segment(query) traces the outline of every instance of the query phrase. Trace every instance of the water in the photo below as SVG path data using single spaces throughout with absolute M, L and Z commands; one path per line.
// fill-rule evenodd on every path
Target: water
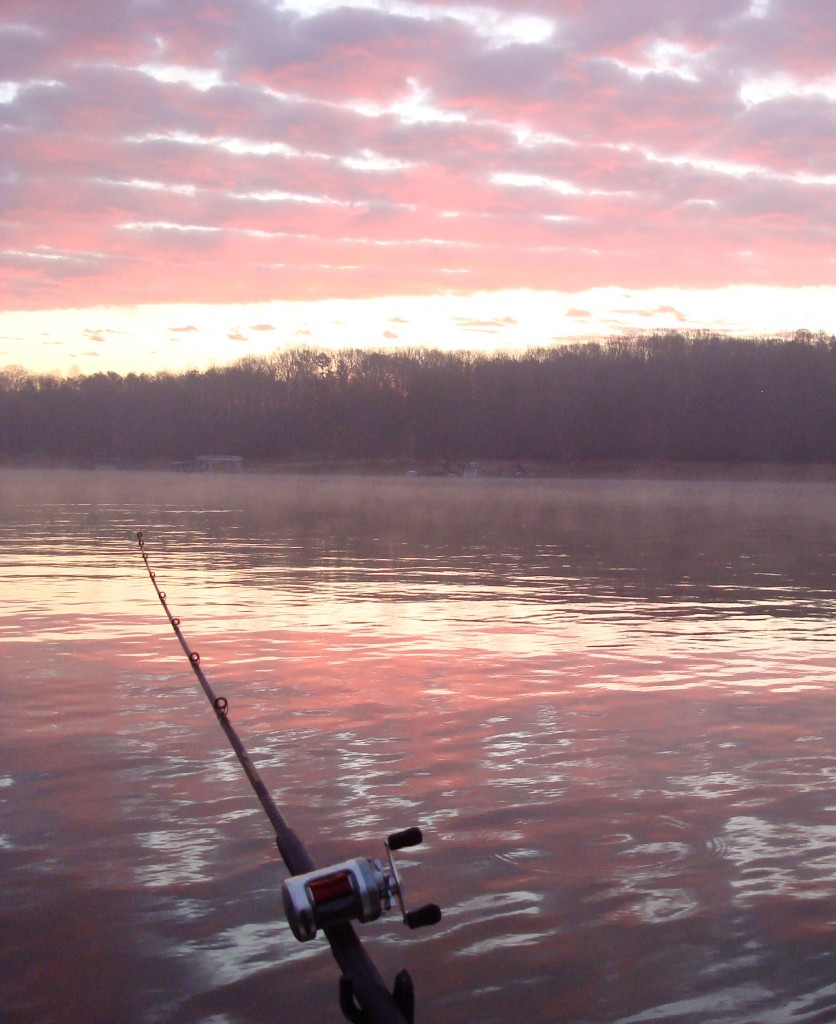
M 189 1022 L 339 1021 L 336 968 L 323 942 L 297 944 L 280 914 L 281 869 L 268 825 L 176 643 L 135 549 L 140 528 L 167 598 L 281 807 L 320 863 L 382 853 L 381 836 L 418 822 L 427 841 L 402 859 L 411 901 L 441 903 L 445 919 L 434 929 L 410 934 L 392 917 L 360 929 L 386 978 L 407 965 L 417 986 L 419 1024 L 467 1022 L 828 1022 L 836 1019 L 836 744 L 833 571 L 836 563 L 836 484 L 811 480 L 364 480 L 5 471 L 0 474 L 0 698 L 0 1002 L 4 1023 Z

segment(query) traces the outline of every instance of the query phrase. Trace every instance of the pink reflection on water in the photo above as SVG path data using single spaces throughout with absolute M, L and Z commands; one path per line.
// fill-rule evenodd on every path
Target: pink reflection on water
M 466 555 L 453 548 L 449 515 L 413 557 L 389 536 L 384 558 L 376 541 L 284 545 L 231 508 L 196 517 L 179 508 L 159 536 L 159 565 L 171 603 L 281 806 L 322 863 L 381 851 L 380 838 L 392 829 L 419 822 L 428 839 L 405 863 L 406 882 L 416 901 L 437 900 L 446 912 L 438 929 L 411 937 L 393 920 L 365 930 L 387 978 L 407 963 L 416 980 L 421 1021 L 712 1021 L 833 1019 L 836 852 L 836 708 L 817 558 L 821 536 L 793 562 L 783 530 L 756 550 L 764 587 L 750 573 L 730 586 L 726 570 L 739 543 L 752 544 L 742 505 L 732 518 L 705 530 L 693 566 L 672 538 L 670 560 L 624 564 L 659 526 L 645 497 L 629 506 L 630 539 L 596 533 L 592 515 L 554 511 L 533 516 L 516 494 L 502 496 L 511 532 Z M 117 531 L 68 513 L 72 525 L 6 535 L 27 550 L 23 569 L 3 568 L 7 592 L 20 597 L 1 619 L 4 717 L 0 720 L 3 881 L 12 908 L 0 913 L 0 937 L 9 953 L 1 977 L 21 1021 L 274 1019 L 279 1004 L 287 1020 L 337 1020 L 334 967 L 323 949 L 296 944 L 280 917 L 278 889 L 282 873 L 263 817 L 130 551 L 129 514 L 112 505 Z M 534 549 L 510 558 L 516 507 L 540 529 L 554 519 L 561 565 Z M 609 493 L 582 493 L 607 531 Z M 473 491 L 458 493 L 468 534 L 475 509 Z M 343 492 L 329 490 L 341 508 L 338 531 L 351 511 Z M 706 580 L 682 586 L 681 563 Z M 676 493 L 666 488 L 665 516 L 674 517 Z M 791 570 L 807 585 L 775 586 Z

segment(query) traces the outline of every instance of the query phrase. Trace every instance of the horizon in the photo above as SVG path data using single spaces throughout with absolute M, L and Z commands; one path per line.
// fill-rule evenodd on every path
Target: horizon
M 282 356 L 291 353 L 308 353 L 317 358 L 321 353 L 336 358 L 342 353 L 363 357 L 380 355 L 420 362 L 420 353 L 438 353 L 452 357 L 473 358 L 474 362 L 539 360 L 552 351 L 568 350 L 575 352 L 587 346 L 597 349 L 593 356 L 610 351 L 622 352 L 622 345 L 642 346 L 655 341 L 676 341 L 682 343 L 682 351 L 695 344 L 708 342 L 721 345 L 734 343 L 752 346 L 836 344 L 836 335 L 802 329 L 789 332 L 766 332 L 762 334 L 734 334 L 706 329 L 678 329 L 629 330 L 618 334 L 556 339 L 545 345 L 522 345 L 516 348 L 475 346 L 445 347 L 439 346 L 395 344 L 331 347 L 316 345 L 303 338 L 262 352 L 239 355 L 225 362 L 214 361 L 204 366 L 189 365 L 175 369 L 165 368 L 146 370 L 127 369 L 120 371 L 105 367 L 94 367 L 86 371 L 75 365 L 65 371 L 55 370 L 42 371 L 30 370 L 20 364 L 0 365 L 0 380 L 13 387 L 23 379 L 79 380 L 98 375 L 114 375 L 122 378 L 200 375 L 231 370 L 241 367 L 258 372 L 260 366 L 269 366 L 271 360 L 278 360 L 280 366 Z M 659 354 L 667 349 L 657 349 Z

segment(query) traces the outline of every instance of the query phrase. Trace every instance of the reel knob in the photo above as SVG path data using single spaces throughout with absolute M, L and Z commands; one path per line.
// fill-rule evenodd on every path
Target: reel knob
M 433 903 L 428 903 L 412 911 L 405 912 L 403 916 L 406 924 L 412 930 L 423 927 L 434 925 L 440 922 L 442 915 L 440 907 Z
M 386 841 L 386 845 L 390 850 L 395 851 L 418 845 L 423 841 L 423 837 L 421 829 L 417 825 L 403 830 L 390 834 Z

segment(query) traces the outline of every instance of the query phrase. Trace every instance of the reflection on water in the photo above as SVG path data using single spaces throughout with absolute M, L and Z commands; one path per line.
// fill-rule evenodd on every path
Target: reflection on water
M 195 478 L 148 474 L 30 473 L 0 472 L 2 698 L 0 784 L 3 903 L 0 912 L 2 1010 L 11 1022 L 186 1022 L 337 1021 L 336 968 L 321 943 L 298 945 L 281 919 L 278 891 L 282 875 L 266 823 L 162 615 L 134 546 L 140 528 L 171 604 L 275 796 L 320 863 L 381 852 L 380 838 L 393 829 L 420 822 L 428 841 L 403 861 L 414 901 L 439 901 L 446 915 L 438 928 L 410 935 L 394 919 L 363 928 L 372 953 L 387 978 L 407 964 L 417 984 L 419 1022 L 556 1021 L 811 1022 L 836 1020 L 836 714 L 834 710 L 832 578 L 836 553 L 836 487 L 828 482 Z

